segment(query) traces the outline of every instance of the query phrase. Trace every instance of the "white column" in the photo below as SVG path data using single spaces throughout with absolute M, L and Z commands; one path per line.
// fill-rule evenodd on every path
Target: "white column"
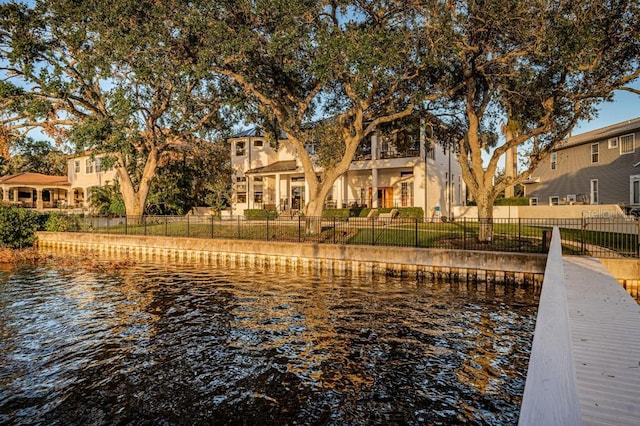
M 9 202 L 9 189 L 6 187 L 4 187 L 2 188 L 3 192 L 3 201 L 5 202 Z
M 372 195 L 371 193 L 372 201 L 372 208 L 378 208 L 379 206 L 379 202 L 377 194 L 378 186 L 378 169 L 374 167 L 372 170 Z
M 36 207 L 38 210 L 42 210 L 44 208 L 43 204 L 43 200 L 42 196 L 43 190 L 41 189 L 36 189 L 36 196 L 37 198 L 36 203 Z
M 280 205 L 281 201 L 281 176 L 278 172 L 275 175 L 275 199 L 276 209 L 278 210 L 282 210 L 283 206 Z

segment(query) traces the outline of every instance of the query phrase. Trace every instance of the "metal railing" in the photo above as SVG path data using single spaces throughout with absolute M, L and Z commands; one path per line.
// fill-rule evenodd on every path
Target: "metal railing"
M 464 250 L 483 250 L 528 253 L 546 253 L 553 225 L 559 227 L 562 239 L 563 253 L 573 255 L 588 255 L 598 257 L 640 257 L 638 233 L 640 226 L 639 221 L 621 218 L 608 219 L 483 219 L 477 220 L 461 219 L 451 222 L 425 222 L 412 218 L 400 218 L 376 217 L 326 218 L 298 216 L 247 220 L 243 217 L 219 218 L 212 216 L 145 216 L 141 217 L 75 217 L 72 224 L 66 227 L 68 231 L 132 235 L 150 235 L 170 237 L 214 238 L 293 242 L 376 245 L 407 247 L 438 248 Z M 479 233 L 491 228 L 491 241 L 479 241 Z

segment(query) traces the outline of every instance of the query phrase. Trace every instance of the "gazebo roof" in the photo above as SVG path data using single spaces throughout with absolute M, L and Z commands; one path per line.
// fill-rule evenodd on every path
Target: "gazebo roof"
M 46 185 L 57 186 L 70 186 L 67 176 L 54 176 L 37 173 L 24 172 L 17 174 L 0 177 L 0 184 L 18 186 L 31 186 L 35 185 L 40 186 Z

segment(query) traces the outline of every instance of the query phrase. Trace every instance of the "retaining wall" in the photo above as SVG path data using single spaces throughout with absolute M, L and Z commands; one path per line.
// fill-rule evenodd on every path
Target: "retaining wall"
M 353 272 L 405 276 L 409 275 L 444 277 L 540 285 L 544 272 L 546 255 L 514 253 L 377 246 L 319 244 L 214 239 L 185 238 L 78 233 L 38 232 L 38 247 L 80 251 L 87 250 L 116 255 L 124 255 L 149 259 L 158 258 L 197 262 L 248 265 L 280 266 L 339 272 L 349 271 Z

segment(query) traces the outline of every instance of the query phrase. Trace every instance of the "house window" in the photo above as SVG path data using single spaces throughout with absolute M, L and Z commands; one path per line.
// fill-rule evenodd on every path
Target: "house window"
M 401 206 L 404 207 L 409 207 L 413 205 L 413 184 L 409 182 L 402 182 L 401 185 Z
M 634 142 L 635 136 L 634 134 L 630 134 L 628 135 L 624 135 L 619 138 L 620 142 L 620 154 L 624 154 L 633 153 L 635 149 L 635 144 Z
M 611 149 L 618 148 L 618 138 L 612 138 L 608 139 L 608 148 Z
M 80 173 L 80 160 L 74 160 L 74 167 L 75 173 Z
M 595 179 L 590 181 L 591 195 L 591 204 L 598 204 L 599 202 L 599 188 L 598 181 L 599 180 Z
M 237 203 L 246 203 L 246 192 L 240 192 L 238 193 L 237 194 Z
M 531 197 L 529 200 L 529 205 L 533 206 L 537 206 L 538 204 L 538 198 L 536 197 Z
M 94 162 L 90 160 L 92 159 L 87 158 L 85 162 L 85 171 L 88 175 L 89 174 L 94 172 Z
M 236 142 L 236 150 L 235 155 L 238 156 L 244 156 L 246 153 L 246 144 L 243 140 L 242 142 Z
M 599 144 L 595 143 L 596 144 L 591 144 L 591 162 L 594 163 L 598 163 L 599 159 Z
M 550 159 L 551 169 L 552 170 L 556 170 L 557 168 L 557 153 L 551 153 Z
M 631 183 L 630 194 L 630 200 L 631 204 L 640 204 L 640 175 L 632 175 L 634 176 L 630 176 Z
M 253 199 L 254 203 L 262 204 L 263 200 L 263 177 L 254 177 L 253 180 L 254 184 L 253 185 L 253 192 L 254 194 Z
M 101 160 L 100 158 L 96 158 L 95 161 L 95 172 L 97 173 L 101 173 L 102 171 Z
M 549 204 L 552 205 L 559 205 L 559 197 L 557 196 L 551 196 L 549 199 Z

